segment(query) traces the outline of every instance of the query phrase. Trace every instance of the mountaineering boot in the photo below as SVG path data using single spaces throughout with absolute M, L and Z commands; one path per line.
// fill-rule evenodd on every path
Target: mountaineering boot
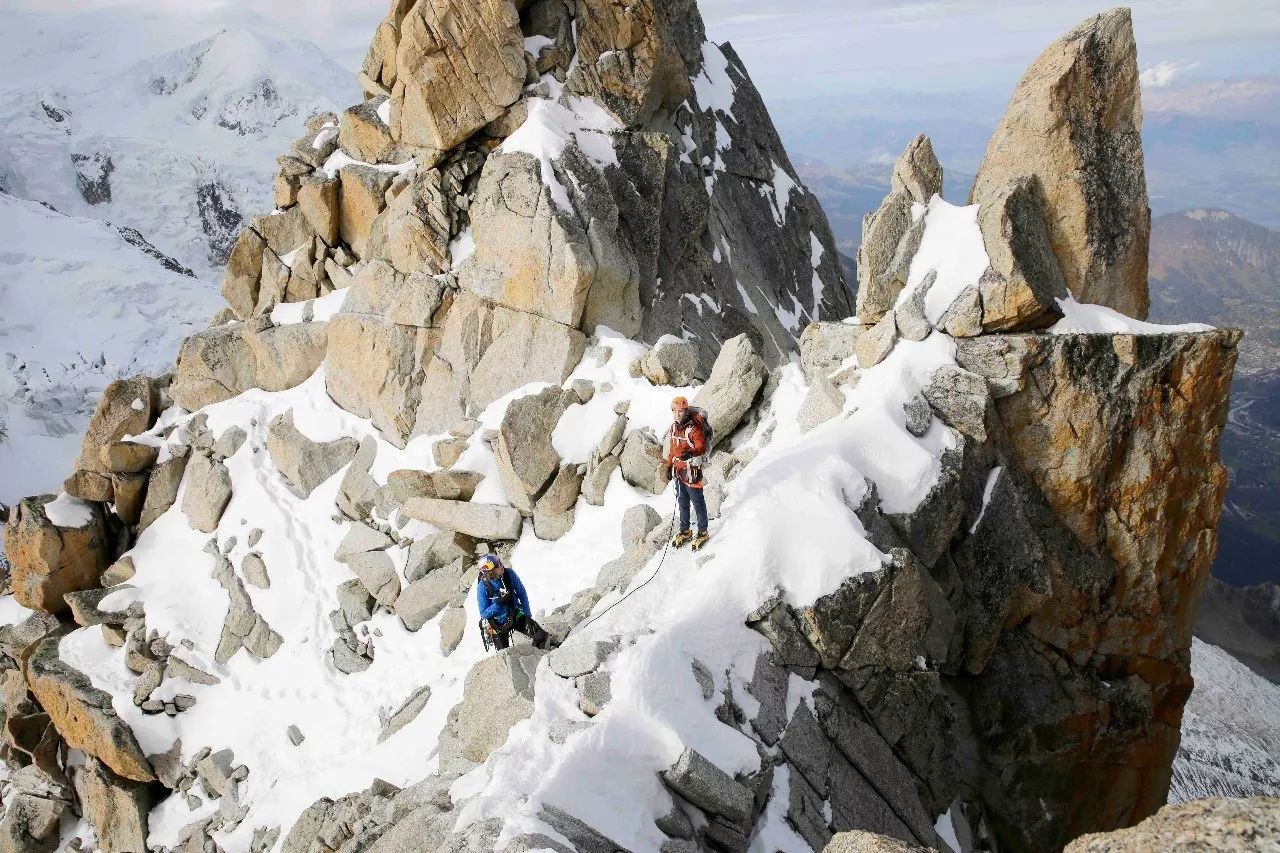
M 671 541 L 671 547 L 680 548 L 682 547 L 693 539 L 693 535 L 689 530 L 685 530 L 678 533 Z
M 709 539 L 709 534 L 706 532 L 700 532 L 692 541 L 692 550 L 697 551 L 707 543 Z

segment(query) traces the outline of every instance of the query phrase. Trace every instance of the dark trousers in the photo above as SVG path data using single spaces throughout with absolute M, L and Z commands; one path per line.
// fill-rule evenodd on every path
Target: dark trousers
M 530 638 L 534 646 L 538 648 L 546 648 L 548 635 L 534 620 L 526 615 L 520 615 L 515 618 L 510 629 L 496 631 L 493 637 L 493 642 L 496 649 L 500 650 L 508 648 L 510 644 L 510 635 L 512 630 L 518 631 Z
M 707 533 L 708 525 L 707 509 L 702 489 L 689 486 L 677 478 L 676 483 L 677 499 L 679 511 L 680 531 L 689 531 L 690 515 L 690 503 L 692 502 L 697 520 L 699 533 Z

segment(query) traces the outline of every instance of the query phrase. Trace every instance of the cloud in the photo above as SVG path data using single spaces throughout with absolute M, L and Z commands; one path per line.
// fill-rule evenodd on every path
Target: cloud
M 1194 69 L 1199 63 L 1188 63 L 1184 64 L 1168 61 L 1162 61 L 1141 71 L 1140 82 L 1144 88 L 1159 88 L 1169 84 L 1184 72 Z

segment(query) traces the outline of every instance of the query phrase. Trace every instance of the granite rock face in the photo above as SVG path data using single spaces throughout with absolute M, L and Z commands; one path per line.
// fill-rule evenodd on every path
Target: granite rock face
M 1136 52 L 1130 10 L 1119 7 L 1084 21 L 1046 49 L 1022 77 L 991 140 L 969 197 L 970 203 L 989 203 L 1009 182 L 1027 175 L 1037 177 L 1043 189 L 1050 242 L 1069 290 L 1079 301 L 1104 305 L 1145 320 L 1150 302 L 1146 283 L 1150 222 L 1141 138 L 1142 116 Z

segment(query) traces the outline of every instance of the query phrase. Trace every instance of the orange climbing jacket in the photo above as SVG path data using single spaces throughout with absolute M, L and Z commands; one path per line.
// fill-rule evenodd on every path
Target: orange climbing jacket
M 703 487 L 702 469 L 704 464 L 705 456 L 709 450 L 708 441 L 711 431 L 706 412 L 700 408 L 688 407 L 686 417 L 683 422 L 673 423 L 668 433 L 665 461 L 672 467 L 673 475 L 687 486 L 700 489 Z

